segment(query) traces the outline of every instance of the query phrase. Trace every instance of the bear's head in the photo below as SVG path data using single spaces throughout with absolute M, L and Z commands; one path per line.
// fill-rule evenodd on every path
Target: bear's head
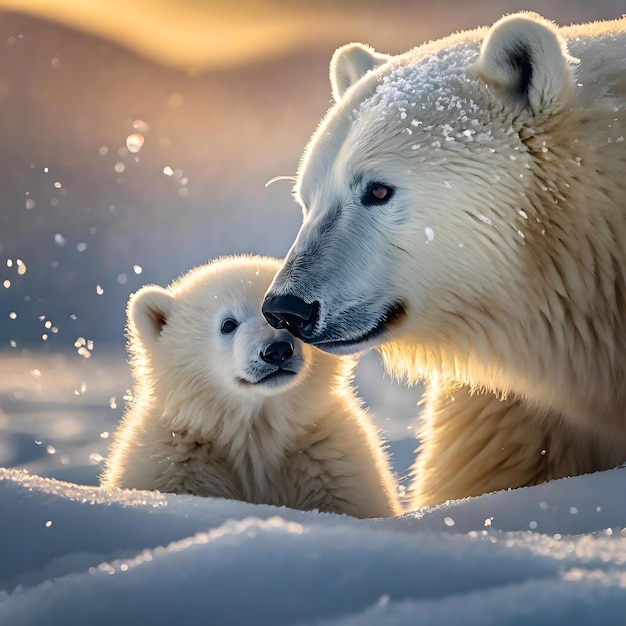
M 488 320 L 528 297 L 528 288 L 517 289 L 527 278 L 523 261 L 540 249 L 549 207 L 569 180 L 560 170 L 544 166 L 554 150 L 568 151 L 577 121 L 570 119 L 575 87 L 570 57 L 555 26 L 532 13 L 506 17 L 492 27 L 433 42 L 396 57 L 387 57 L 357 43 L 338 49 L 331 63 L 331 81 L 335 103 L 312 138 L 302 158 L 294 191 L 305 215 L 302 227 L 264 301 L 263 310 L 269 322 L 329 352 L 349 353 L 408 336 L 426 346 L 456 334 L 459 324 L 474 325 L 473 311 Z M 573 156 L 566 166 L 575 172 Z
M 330 357 L 296 339 L 285 330 L 277 330 L 268 325 L 260 310 L 263 296 L 280 265 L 279 260 L 262 257 L 243 256 L 222 258 L 192 270 L 166 288 L 150 285 L 143 287 L 130 298 L 127 310 L 129 347 L 135 378 L 147 388 L 154 402 L 163 413 L 182 414 L 183 409 L 192 416 L 188 420 L 205 419 L 207 414 L 219 415 L 234 411 L 243 418 L 278 396 L 282 399 L 305 379 L 329 377 L 320 383 L 328 388 L 339 367 L 339 359 L 332 357 L 320 367 L 315 364 Z M 176 424 L 180 427 L 191 424 Z

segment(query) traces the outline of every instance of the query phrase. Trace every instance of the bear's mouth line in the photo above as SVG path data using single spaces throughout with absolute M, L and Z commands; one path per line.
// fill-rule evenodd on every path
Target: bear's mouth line
M 401 302 L 395 302 L 389 306 L 385 312 L 379 317 L 373 327 L 361 335 L 355 338 L 345 339 L 341 340 L 333 339 L 326 340 L 322 339 L 311 342 L 316 347 L 327 352 L 344 354 L 360 350 L 351 350 L 358 346 L 365 347 L 365 344 L 371 343 L 381 335 L 387 331 L 390 326 L 398 324 L 406 315 L 406 310 L 405 305 Z
M 238 379 L 240 383 L 251 386 L 262 385 L 275 382 L 283 378 L 291 378 L 297 375 L 298 372 L 280 367 L 275 370 L 267 374 L 256 380 L 249 380 L 242 378 Z

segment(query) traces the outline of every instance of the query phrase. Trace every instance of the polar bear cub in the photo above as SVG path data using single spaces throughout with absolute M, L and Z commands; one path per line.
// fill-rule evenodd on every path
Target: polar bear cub
M 115 435 L 102 479 L 102 485 L 229 498 L 301 509 L 343 513 L 362 518 L 392 516 L 400 513 L 397 485 L 378 435 L 351 386 L 356 360 L 329 355 L 267 324 L 260 311 L 262 299 L 281 262 L 260 256 L 225 257 L 194 269 L 165 289 L 149 284 L 130 297 L 127 312 L 130 362 L 135 384 L 133 399 Z

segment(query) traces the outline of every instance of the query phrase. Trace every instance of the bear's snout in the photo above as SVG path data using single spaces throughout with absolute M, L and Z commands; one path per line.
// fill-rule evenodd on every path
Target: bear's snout
M 308 303 L 294 295 L 287 294 L 278 296 L 267 295 L 262 306 L 262 312 L 269 324 L 273 327 L 279 329 L 285 329 L 295 336 L 305 341 L 312 339 L 315 326 L 317 322 L 320 307 L 319 302 Z

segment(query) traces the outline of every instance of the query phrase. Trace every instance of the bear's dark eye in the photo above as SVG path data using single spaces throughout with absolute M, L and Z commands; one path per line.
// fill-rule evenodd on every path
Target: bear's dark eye
M 233 332 L 239 325 L 237 321 L 231 318 L 226 318 L 223 322 L 221 326 L 221 334 L 229 334 Z
M 362 200 L 362 203 L 367 206 L 383 205 L 390 200 L 394 193 L 394 189 L 387 185 L 374 182 L 369 184 Z

